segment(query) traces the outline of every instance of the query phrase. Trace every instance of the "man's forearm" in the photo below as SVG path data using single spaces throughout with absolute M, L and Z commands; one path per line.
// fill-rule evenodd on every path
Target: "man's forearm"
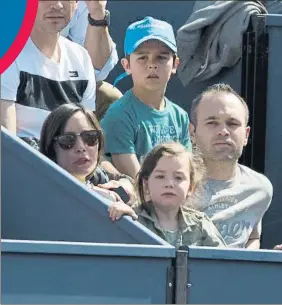
M 246 242 L 246 247 L 244 247 L 250 250 L 255 250 L 260 249 L 260 239 L 249 239 L 247 243 Z
M 120 173 L 114 166 L 110 161 L 106 160 L 101 160 L 101 162 L 100 163 L 103 168 L 109 173 L 113 175 L 119 175 Z
M 15 103 L 13 102 L 1 100 L 1 125 L 3 126 L 12 133 L 16 135 L 17 126 L 16 125 L 16 112 Z
M 91 58 L 93 66 L 97 70 L 101 70 L 107 62 L 111 54 L 112 48 L 112 41 L 109 32 L 108 27 L 104 26 L 101 27 L 88 25 L 84 46 L 87 50 Z M 97 10 L 95 13 L 90 14 L 91 18 L 97 20 L 101 20 L 105 17 L 105 12 Z

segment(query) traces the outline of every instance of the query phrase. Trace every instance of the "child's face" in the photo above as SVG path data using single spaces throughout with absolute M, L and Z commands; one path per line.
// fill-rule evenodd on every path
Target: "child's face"
M 171 156 L 163 156 L 158 162 L 155 168 L 151 174 L 148 179 L 144 184 L 145 189 L 155 207 L 164 210 L 171 210 L 180 207 L 191 193 L 190 190 L 190 172 L 189 163 L 185 155 L 177 157 Z
M 143 88 L 152 91 L 161 90 L 165 90 L 167 84 L 170 78 L 171 74 L 176 73 L 176 69 L 177 63 L 173 64 L 173 53 L 166 45 L 159 41 L 155 40 L 150 40 L 141 44 L 130 56 L 130 62 L 126 59 L 122 59 L 122 64 L 124 68 L 127 73 L 132 75 L 133 82 L 135 87 Z

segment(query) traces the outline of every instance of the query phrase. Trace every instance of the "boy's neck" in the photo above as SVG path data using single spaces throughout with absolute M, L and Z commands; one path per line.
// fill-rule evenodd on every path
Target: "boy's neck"
M 155 211 L 160 227 L 164 229 L 173 231 L 179 229 L 179 209 L 177 209 L 166 211 L 159 209 L 155 207 Z
M 165 97 L 164 92 L 163 90 L 157 91 L 149 91 L 143 88 L 142 88 L 135 86 L 132 89 L 132 91 L 137 98 L 145 104 L 157 110 L 164 110 L 165 106 Z

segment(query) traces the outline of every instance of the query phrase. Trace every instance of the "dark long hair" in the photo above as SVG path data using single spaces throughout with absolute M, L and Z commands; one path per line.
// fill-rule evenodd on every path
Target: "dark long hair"
M 101 130 L 97 119 L 93 112 L 84 108 L 84 107 L 80 105 L 70 104 L 65 104 L 60 106 L 51 112 L 46 119 L 44 123 L 41 131 L 40 142 L 40 152 L 46 156 L 53 161 L 56 162 L 56 155 L 54 147 L 54 138 L 62 134 L 68 121 L 72 115 L 79 111 L 80 111 L 84 114 L 86 119 L 93 128 L 97 130 Z M 104 144 L 104 140 L 102 135 L 98 148 L 98 157 L 97 164 L 98 164 Z

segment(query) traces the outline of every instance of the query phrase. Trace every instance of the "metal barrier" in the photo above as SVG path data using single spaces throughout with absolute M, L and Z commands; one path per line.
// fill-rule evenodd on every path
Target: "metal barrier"
M 282 299 L 281 283 L 282 279 L 282 251 L 255 251 L 191 247 L 176 252 L 176 259 L 174 249 L 168 246 L 152 245 L 107 244 L 31 241 L 2 240 L 2 300 L 3 304 L 11 303 L 16 304 L 59 304 L 71 303 L 82 304 L 135 303 L 133 304 L 170 303 L 182 304 L 186 303 L 227 304 L 231 303 L 258 304 L 280 303 Z
M 18 138 L 14 137 L 3 128 L 1 132 L 2 166 L 3 177 L 1 186 L 2 190 L 2 216 L 1 227 L 2 239 L 68 241 L 79 242 L 148 244 L 163 245 L 168 245 L 165 241 L 137 222 L 132 221 L 129 217 L 125 217 L 119 221 L 114 223 L 108 218 L 108 204 L 106 200 L 83 185 L 72 176 L 40 153 Z
M 178 251 L 175 259 L 175 249 L 138 223 L 126 217 L 114 224 L 109 220 L 107 210 L 108 206 L 106 201 L 83 186 L 74 178 L 59 167 L 23 142 L 2 129 L 1 133 L 2 147 L 2 238 L 15 240 L 2 240 L 2 303 L 182 303 L 280 303 L 282 299 L 282 253 L 270 251 L 254 251 L 189 247 L 188 251 Z M 282 242 L 281 230 L 282 200 L 281 174 L 282 170 L 282 131 L 280 127 L 282 86 L 281 87 L 282 74 L 282 16 L 278 15 L 256 16 L 263 22 L 255 30 L 259 30 L 264 43 L 268 42 L 267 74 L 261 75 L 267 86 L 265 97 L 252 98 L 252 121 L 254 132 L 251 153 L 249 161 L 263 169 L 274 185 L 274 196 L 272 204 L 264 219 L 263 226 L 263 247 L 271 247 Z M 166 20 L 175 19 L 175 29 L 186 20 L 188 13 L 183 9 L 194 4 L 178 2 L 168 3 L 155 1 L 163 9 L 155 14 L 159 6 L 150 6 L 150 12 L 137 10 L 144 2 L 140 1 L 133 4 L 127 3 L 128 9 L 124 14 L 129 14 L 130 8 L 135 10 L 135 14 L 153 15 L 160 18 L 166 13 L 172 16 Z M 169 95 L 177 94 L 172 100 L 177 101 L 188 110 L 190 101 L 207 83 L 195 86 L 193 91 L 188 87 L 176 90 L 181 87 L 179 80 L 174 79 L 169 89 Z M 209 80 L 209 84 L 222 80 L 230 83 L 238 92 L 240 87 L 242 61 L 232 69 L 225 70 L 215 78 Z M 245 88 L 246 96 L 252 97 L 251 90 L 260 87 L 260 75 L 266 66 L 262 57 L 254 57 L 253 66 L 248 62 L 256 74 L 256 78 Z M 181 18 L 175 18 L 175 5 L 182 5 Z M 265 139 L 260 140 L 261 135 L 259 124 L 266 126 Z M 119 21 L 126 29 L 127 21 L 119 17 Z M 113 1 L 108 4 L 113 6 L 121 4 Z M 260 148 L 264 152 L 255 155 Z M 256 55 L 261 46 L 257 44 Z
M 282 291 L 281 287 L 282 279 L 282 252 L 276 251 L 252 251 L 244 250 L 205 248 L 189 247 L 187 254 L 188 281 L 187 286 L 187 303 L 198 304 L 231 304 L 280 304 L 282 299 Z
M 157 304 L 172 303 L 172 285 L 168 275 L 175 252 L 172 247 L 147 245 L 94 244 L 53 242 L 19 241 L 2 240 L 2 304 L 115 304 Z

